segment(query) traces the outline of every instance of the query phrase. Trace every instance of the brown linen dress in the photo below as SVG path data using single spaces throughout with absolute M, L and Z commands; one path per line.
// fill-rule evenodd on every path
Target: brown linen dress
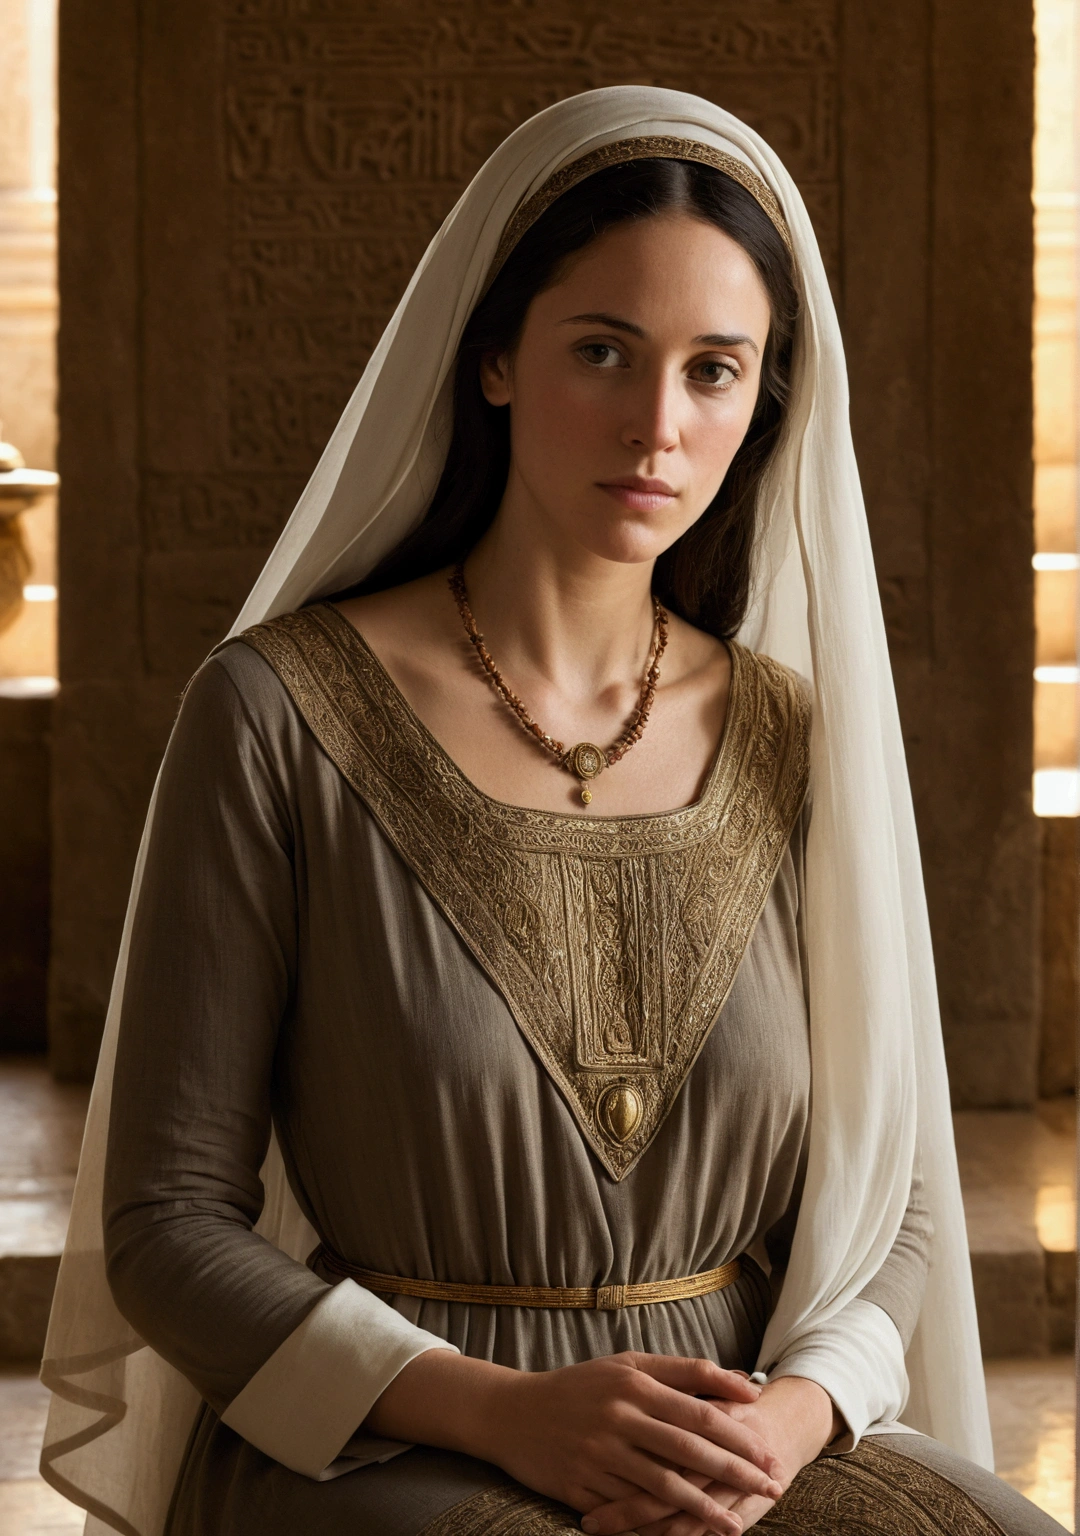
M 273 1121 L 296 1197 L 323 1241 L 351 1264 L 403 1276 L 497 1284 L 606 1285 L 691 1275 L 743 1256 L 739 1280 L 711 1296 L 612 1311 L 540 1310 L 387 1298 L 402 1315 L 473 1356 L 536 1371 L 629 1348 L 706 1357 L 752 1370 L 797 1217 L 808 1124 L 810 1068 L 800 927 L 808 717 L 802 690 L 782 667 L 735 646 L 728 724 L 699 802 L 668 814 L 618 818 L 559 815 L 506 806 L 478 792 L 430 736 L 355 630 L 328 604 L 263 625 L 216 653 L 188 688 L 165 766 L 131 950 L 116 1070 L 105 1196 L 108 1273 L 118 1305 L 140 1334 L 194 1383 L 205 1400 L 175 1489 L 168 1536 L 489 1536 L 573 1528 L 578 1518 L 473 1459 L 422 1447 L 321 1483 L 284 1468 L 221 1423 L 218 1416 L 327 1292 L 328 1280 L 252 1233 L 263 1199 L 258 1175 Z M 921 1436 L 883 1437 L 804 1471 L 765 1523 L 786 1531 L 1057 1531 L 1059 1527 L 1009 1490 Z M 918 1313 L 931 1233 L 917 1183 L 895 1249 L 865 1293 L 909 1338 Z M 633 1089 L 639 1122 L 612 1127 L 604 1107 L 613 1086 Z

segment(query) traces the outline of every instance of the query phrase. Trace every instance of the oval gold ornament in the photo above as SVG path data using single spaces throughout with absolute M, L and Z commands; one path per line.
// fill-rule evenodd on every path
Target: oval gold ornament
M 642 1100 L 637 1090 L 626 1084 L 619 1084 L 606 1091 L 599 1102 L 598 1115 L 602 1127 L 613 1140 L 624 1144 L 632 1135 L 640 1123 L 643 1112 Z
M 605 754 L 593 743 L 583 742 L 575 746 L 568 755 L 569 766 L 574 774 L 583 781 L 595 778 L 607 764 Z

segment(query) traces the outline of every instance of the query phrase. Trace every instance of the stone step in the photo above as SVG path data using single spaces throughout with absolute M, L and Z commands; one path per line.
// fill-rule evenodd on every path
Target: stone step
M 955 1124 L 983 1349 L 985 1357 L 1036 1357 L 1072 1348 L 1076 1291 L 1075 1210 L 1075 1104 L 1072 1097 L 1042 1102 L 1036 1111 L 964 1111 L 956 1113 Z M 0 1057 L 0 1360 L 39 1359 L 67 1223 L 89 1090 L 53 1082 L 42 1057 Z
M 54 1083 L 41 1056 L 0 1056 L 0 1360 L 39 1360 L 44 1346 L 48 1314 L 67 1225 L 89 1093 L 86 1087 Z
M 1072 1097 L 1042 1101 L 1035 1111 L 959 1111 L 954 1119 L 983 1352 L 985 1357 L 1036 1356 L 1073 1349 L 1076 1305 L 1076 1103 Z

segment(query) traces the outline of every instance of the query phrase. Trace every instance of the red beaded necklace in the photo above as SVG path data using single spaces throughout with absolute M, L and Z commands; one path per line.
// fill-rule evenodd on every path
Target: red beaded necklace
M 582 803 L 591 804 L 592 792 L 588 784 L 606 767 L 613 766 L 640 739 L 648 720 L 659 679 L 659 666 L 668 641 L 668 614 L 654 594 L 654 630 L 638 703 L 630 722 L 615 743 L 605 751 L 590 742 L 582 742 L 568 749 L 544 731 L 531 717 L 520 699 L 510 688 L 487 650 L 472 613 L 465 584 L 463 564 L 458 564 L 447 580 L 465 629 L 492 687 L 513 713 L 524 730 L 555 758 L 559 766 L 573 774 L 580 782 Z

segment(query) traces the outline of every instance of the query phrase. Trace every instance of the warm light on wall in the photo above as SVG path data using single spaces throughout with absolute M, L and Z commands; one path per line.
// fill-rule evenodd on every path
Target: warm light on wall
M 1077 206 L 1074 107 L 1076 54 L 1076 0 L 1036 0 L 1036 127 L 1034 147 L 1035 302 L 1033 364 L 1034 395 L 1036 668 L 1034 682 L 1035 708 L 1034 809 L 1039 816 L 1080 816 L 1080 749 L 1078 737 L 1077 596 L 1078 577 L 1076 372 L 1077 368 L 1076 235 Z

